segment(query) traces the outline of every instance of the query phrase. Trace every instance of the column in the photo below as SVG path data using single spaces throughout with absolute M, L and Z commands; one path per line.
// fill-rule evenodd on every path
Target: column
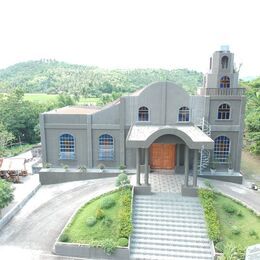
M 149 159 L 149 148 L 145 148 L 145 185 L 149 185 L 149 169 L 148 165 Z
M 140 148 L 137 148 L 136 151 L 136 185 L 141 185 L 140 180 Z
M 198 164 L 198 151 L 196 148 L 194 151 L 193 167 L 193 187 L 197 187 L 197 170 L 198 166 L 197 168 Z
M 185 145 L 184 158 L 184 167 L 185 181 L 184 185 L 187 187 L 188 186 L 189 176 L 189 149 L 187 145 Z
M 176 167 L 179 167 L 180 165 L 180 144 L 176 144 Z

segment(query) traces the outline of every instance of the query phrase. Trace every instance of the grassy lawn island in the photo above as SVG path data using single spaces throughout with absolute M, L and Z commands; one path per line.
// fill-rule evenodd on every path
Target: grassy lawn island
M 80 208 L 62 234 L 59 239 L 61 242 L 74 243 L 87 244 L 103 248 L 107 254 L 111 254 L 116 247 L 124 247 L 128 246 L 128 239 L 132 231 L 131 214 L 131 204 L 132 196 L 131 187 L 125 187 L 102 195 L 90 201 Z
M 200 189 L 200 196 L 204 209 L 207 222 L 209 236 L 214 242 L 216 251 L 220 253 L 224 253 L 224 259 L 244 259 L 245 253 L 247 247 L 255 244 L 260 243 L 260 216 L 258 216 L 252 211 L 241 204 L 225 196 L 206 189 Z M 238 258 L 231 258 L 235 256 Z

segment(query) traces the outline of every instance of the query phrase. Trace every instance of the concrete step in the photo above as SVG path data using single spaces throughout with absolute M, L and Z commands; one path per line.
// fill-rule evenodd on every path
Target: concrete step
M 131 260 L 195 260 L 193 259 L 200 260 L 212 260 L 212 257 L 200 257 L 202 256 L 196 257 L 195 255 L 195 259 L 193 255 L 189 256 L 188 255 L 182 256 L 184 255 L 178 255 L 180 256 L 175 255 L 174 258 L 171 256 L 166 256 L 150 255 L 145 255 L 141 253 L 137 254 L 132 254 L 130 257 Z
M 192 242 L 205 243 L 209 243 L 209 240 L 206 235 L 202 236 L 203 237 L 193 236 L 189 236 L 189 234 L 181 232 L 177 232 L 171 235 L 169 234 L 161 234 L 155 233 L 157 234 L 150 234 L 149 232 L 149 235 L 135 232 L 131 235 L 131 239 L 133 240 L 138 239 L 148 239 L 152 241 L 153 240 L 158 241 L 156 240 L 163 241 L 173 241 L 177 240 L 183 242 L 189 241 Z
M 149 204 L 149 208 L 157 209 L 164 208 L 169 209 L 182 208 L 186 208 L 191 209 L 195 211 L 201 211 L 202 209 L 203 208 L 199 205 L 186 203 L 184 204 L 178 203 L 180 204 L 172 203 L 167 203 L 161 202 L 159 206 L 158 203 L 159 202 L 135 202 L 135 207 L 147 207 Z
M 183 203 L 187 202 L 190 203 L 199 204 L 199 199 L 196 197 L 183 197 L 180 195 L 176 193 L 158 193 L 155 195 L 135 195 L 134 200 L 134 201 L 138 202 L 139 201 L 161 201 L 174 203 L 175 202 L 179 202 Z
M 131 244 L 135 247 L 142 247 L 143 245 L 147 245 L 151 247 L 149 248 L 153 248 L 159 246 L 160 246 L 161 249 L 166 248 L 171 248 L 171 246 L 178 246 L 187 248 L 203 248 L 208 250 L 210 248 L 210 244 L 209 241 L 205 241 L 199 242 L 200 241 L 195 241 L 185 240 L 187 241 L 179 240 L 166 240 L 162 238 L 163 239 L 151 239 L 148 237 L 139 238 L 135 237 L 132 237 L 131 240 Z
M 147 220 L 148 218 L 152 220 L 153 218 L 156 222 L 157 221 L 163 220 L 171 222 L 176 222 L 181 221 L 185 223 L 204 223 L 204 217 L 202 216 L 194 216 L 193 215 L 192 220 L 189 215 L 187 216 L 183 216 L 182 214 L 174 213 L 170 216 L 162 215 L 159 219 L 156 215 L 155 217 L 150 215 L 148 216 L 144 214 L 136 214 L 136 212 L 133 216 L 133 220 Z
M 168 231 L 169 232 L 180 231 L 194 233 L 202 233 L 207 232 L 207 231 L 206 227 L 193 227 L 185 226 L 187 227 L 177 225 L 171 226 L 166 226 L 152 225 L 138 224 L 134 224 L 134 230 L 136 229 L 146 231 L 146 233 L 148 233 L 154 231 L 158 231 L 159 234 L 161 234 Z
M 201 220 L 196 221 L 194 220 L 185 220 L 181 221 L 175 218 L 165 218 L 161 217 L 159 218 L 134 218 L 133 220 L 133 224 L 142 224 L 148 226 L 156 226 L 160 225 L 161 227 L 166 226 L 173 226 L 192 227 L 205 227 L 205 224 L 203 220 L 199 221 Z
M 148 208 L 145 210 L 143 207 L 142 209 L 134 208 L 134 216 L 138 215 L 143 216 L 152 216 L 154 217 L 159 216 L 157 217 L 164 216 L 172 216 L 174 213 L 179 215 L 183 215 L 185 218 L 190 216 L 191 220 L 194 217 L 198 217 L 203 215 L 203 212 L 196 212 L 185 210 L 171 210 L 173 211 L 166 210 L 162 210 L 158 212 L 150 209 Z
M 212 255 L 210 251 L 206 252 L 207 251 L 195 251 L 189 250 L 182 248 L 180 248 L 185 250 L 181 250 L 177 247 L 176 246 L 174 250 L 161 250 L 157 248 L 150 249 L 140 248 L 136 248 L 132 250 L 131 249 L 130 255 L 131 253 L 131 259 L 135 255 L 143 255 L 147 258 L 139 258 L 142 259 L 165 259 L 166 256 L 169 259 L 175 260 L 177 256 L 178 257 L 182 257 L 184 259 L 182 260 L 189 259 L 198 259 L 202 260 L 203 259 L 212 260 Z

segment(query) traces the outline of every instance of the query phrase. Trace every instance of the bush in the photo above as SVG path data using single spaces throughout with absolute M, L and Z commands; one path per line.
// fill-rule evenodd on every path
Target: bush
M 219 241 L 220 237 L 220 226 L 219 221 L 216 210 L 214 204 L 214 200 L 215 196 L 213 192 L 213 191 L 206 189 L 199 189 L 199 195 L 202 205 L 204 209 L 205 219 L 206 219 L 208 232 L 209 238 L 215 242 Z
M 257 232 L 253 229 L 249 231 L 249 235 L 252 236 L 258 237 L 258 236 Z
M 238 217 L 243 217 L 243 214 L 241 210 L 238 210 L 236 214 Z
M 105 213 L 104 212 L 101 208 L 97 208 L 96 213 L 96 219 L 99 220 L 103 219 L 105 217 Z
M 91 227 L 95 225 L 97 221 L 96 217 L 89 217 L 86 221 L 87 226 Z
M 12 202 L 14 198 L 14 193 L 13 195 L 14 188 L 10 185 L 12 184 L 6 181 L 1 179 L 0 180 L 0 218 L 1 216 L 1 209 L 5 207 L 11 202 Z
M 106 198 L 102 200 L 101 203 L 101 209 L 108 209 L 113 207 L 113 205 L 114 207 L 116 203 L 114 199 L 110 198 Z
M 116 179 L 116 187 L 122 187 L 126 186 L 130 184 L 130 182 L 127 175 L 128 174 L 122 173 L 121 174 L 120 173 Z
M 128 239 L 126 238 L 119 238 L 118 243 L 119 246 L 122 247 L 127 247 L 128 245 Z
M 232 226 L 232 227 L 231 231 L 233 235 L 238 235 L 242 232 L 241 231 L 237 226 Z
M 108 227 L 112 225 L 113 222 L 111 218 L 107 217 L 104 217 L 102 221 L 102 224 Z
M 64 233 L 64 234 L 61 235 L 59 240 L 62 242 L 68 242 L 69 240 L 69 236 L 68 235 Z
M 101 242 L 101 246 L 104 250 L 107 255 L 112 255 L 116 248 L 116 244 L 114 240 L 110 239 L 106 239 Z
M 224 241 L 221 241 L 217 243 L 216 242 L 215 247 L 216 251 L 220 253 L 223 253 L 225 245 Z
M 234 214 L 236 212 L 236 208 L 232 205 L 234 204 L 229 203 L 225 203 L 223 206 L 223 208 L 225 211 L 226 212 L 230 214 Z

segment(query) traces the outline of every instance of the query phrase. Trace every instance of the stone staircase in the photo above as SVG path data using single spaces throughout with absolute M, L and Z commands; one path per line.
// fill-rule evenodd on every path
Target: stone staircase
M 157 259 L 180 260 L 192 259 L 209 260 L 213 259 L 210 242 L 208 238 L 202 208 L 199 202 L 198 198 L 184 197 L 176 193 L 158 193 L 153 195 L 136 195 L 134 199 L 133 218 L 133 230 L 130 249 L 131 259 L 145 259 L 153 260 Z

